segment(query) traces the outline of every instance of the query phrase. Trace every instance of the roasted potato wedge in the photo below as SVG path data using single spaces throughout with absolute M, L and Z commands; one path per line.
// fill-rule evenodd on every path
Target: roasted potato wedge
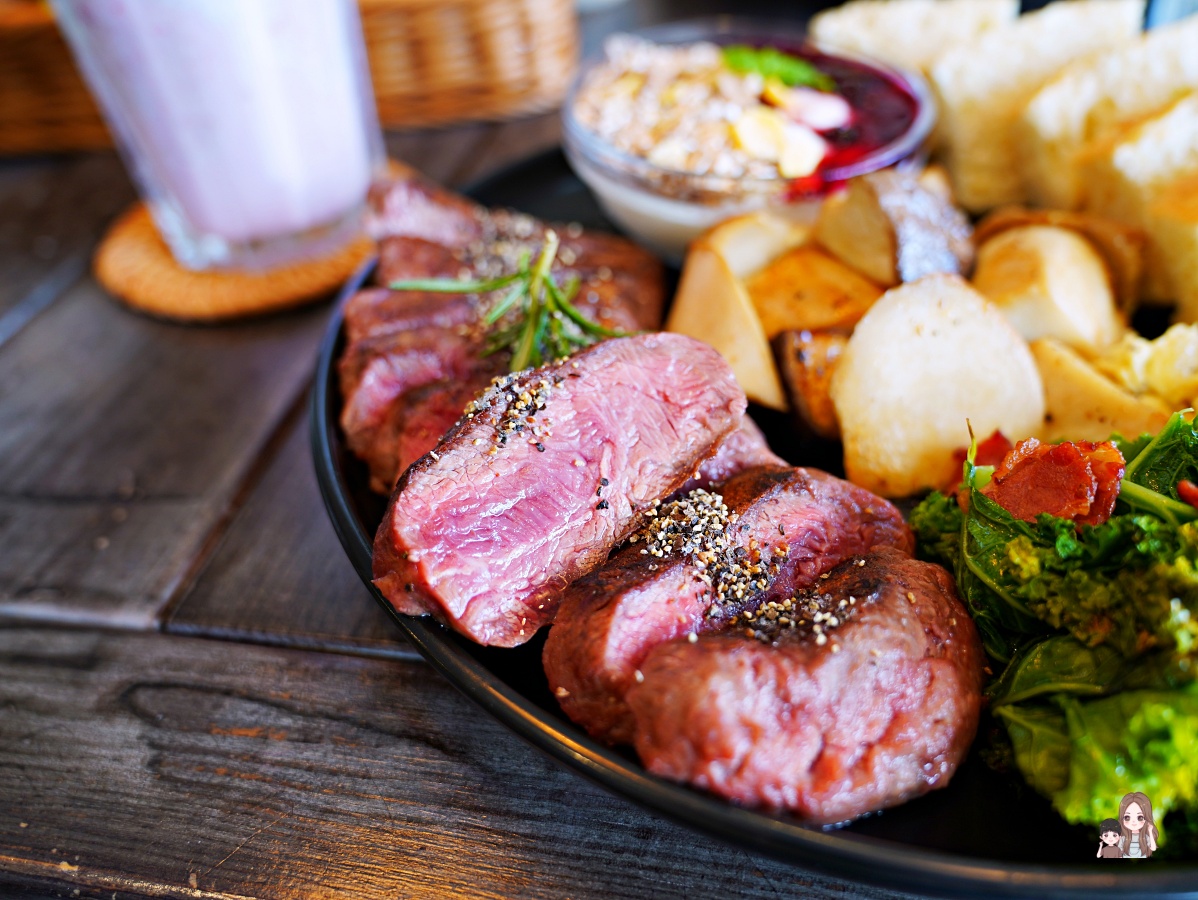
M 745 285 L 767 336 L 771 340 L 782 331 L 792 330 L 851 329 L 883 292 L 882 288 L 816 246 L 801 245 L 784 254 L 746 281 Z
M 998 429 L 1016 439 L 1037 433 L 1044 420 L 1044 388 L 1028 345 L 998 309 L 956 275 L 934 275 L 888 291 L 859 322 L 832 374 L 831 395 L 843 438 L 846 472 L 851 480 L 883 496 L 900 497 L 945 484 L 955 475 L 954 451 L 968 444 L 968 422 L 976 434 L 986 435 Z
M 788 407 L 764 329 L 744 284 L 744 279 L 805 240 L 809 229 L 784 217 L 767 211 L 738 217 L 720 225 L 696 239 L 690 246 L 675 299 L 665 328 L 707 342 L 727 359 L 747 396 L 755 402 L 781 411 Z
M 825 202 L 815 227 L 815 239 L 839 258 L 880 285 L 891 286 L 936 273 L 967 274 L 972 264 L 973 253 L 970 222 L 930 176 L 927 186 L 916 176 L 893 169 L 886 169 L 853 179 L 844 193 Z
M 840 430 L 830 392 L 832 375 L 840 356 L 848 342 L 848 334 L 833 332 L 791 331 L 780 332 L 773 341 L 779 372 L 792 409 L 801 428 L 814 436 L 827 439 L 839 439 Z
M 1059 210 L 1031 209 L 1012 206 L 996 210 L 985 217 L 977 226 L 974 233 L 975 242 L 978 247 L 1005 231 L 1030 225 L 1047 225 L 1071 229 L 1089 240 L 1101 256 L 1105 264 L 1119 309 L 1126 315 L 1130 315 L 1139 302 L 1144 272 L 1144 261 L 1146 237 L 1142 231 L 1128 225 L 1088 213 Z
M 763 269 L 771 262 L 793 248 L 807 241 L 811 232 L 811 226 L 776 212 L 763 210 L 736 217 L 718 225 L 699 238 L 723 257 L 731 273 L 739 279 L 745 279 Z
M 1045 418 L 1038 435 L 1044 440 L 1054 442 L 1065 440 L 1107 440 L 1114 431 L 1129 437 L 1160 430 L 1169 417 L 1170 409 L 1163 401 L 1153 395 L 1135 396 L 1101 373 L 1074 350 L 1056 339 L 1032 341 L 1031 348 L 1045 390 Z
M 1026 340 L 1053 337 L 1094 356 L 1119 339 L 1126 327 L 1116 308 L 1103 260 L 1090 242 L 1071 229 L 1047 225 L 1028 225 L 1002 231 L 980 247 L 973 286 L 999 307 Z

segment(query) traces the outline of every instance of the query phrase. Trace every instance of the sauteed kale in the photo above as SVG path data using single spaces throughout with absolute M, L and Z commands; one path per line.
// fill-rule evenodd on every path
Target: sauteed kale
M 954 569 L 962 598 L 974 616 L 996 674 L 988 689 L 991 710 L 1009 740 L 1008 755 L 1030 785 L 1048 798 L 1067 821 L 1096 824 L 1108 814 L 1111 800 L 1129 791 L 1144 791 L 1162 811 L 1198 812 L 1198 523 L 1198 510 L 1182 499 L 1198 472 L 1198 434 L 1193 417 L 1178 413 L 1158 435 L 1131 441 L 1113 438 L 1127 463 L 1113 516 L 1093 527 L 1042 513 L 1034 523 L 1017 519 L 982 491 L 994 470 L 966 460 L 961 490 L 965 502 L 938 492 L 927 497 L 910 516 L 922 554 Z

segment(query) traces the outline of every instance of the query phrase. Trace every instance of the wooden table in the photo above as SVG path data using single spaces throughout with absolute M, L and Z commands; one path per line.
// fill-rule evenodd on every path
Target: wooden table
M 554 765 L 478 711 L 418 658 L 377 608 L 345 558 L 319 500 L 306 439 L 306 399 L 330 303 L 233 326 L 181 327 L 134 314 L 107 297 L 89 274 L 90 253 L 105 225 L 134 195 L 115 155 L 5 161 L 0 170 L 0 897 L 382 898 L 417 897 L 759 897 L 880 898 L 898 895 L 833 880 L 722 844 L 656 817 Z M 460 185 L 557 141 L 555 116 L 388 137 L 389 151 L 450 185 Z M 590 44 L 621 15 L 656 16 L 640 7 L 588 21 Z

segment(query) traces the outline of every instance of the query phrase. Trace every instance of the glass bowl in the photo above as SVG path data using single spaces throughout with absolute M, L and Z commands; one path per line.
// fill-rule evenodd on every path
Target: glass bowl
M 918 157 L 935 121 L 935 105 L 927 85 L 917 73 L 901 71 L 866 57 L 807 42 L 802 32 L 789 27 L 725 17 L 674 23 L 633 31 L 632 35 L 663 44 L 711 43 L 774 47 L 787 52 L 796 52 L 842 73 L 858 72 L 885 83 L 910 106 L 910 119 L 902 131 L 851 159 L 826 158 L 814 174 L 798 179 L 780 177 L 760 178 L 702 174 L 666 168 L 616 146 L 584 125 L 575 115 L 575 101 L 590 73 L 606 59 L 602 53 L 585 61 L 569 90 L 563 109 L 563 145 L 568 161 L 581 179 L 588 185 L 611 220 L 627 233 L 671 262 L 680 263 L 690 240 L 708 228 L 734 216 L 770 205 L 784 208 L 797 219 L 813 219 L 821 198 L 854 177 Z M 868 117 L 872 111 L 853 102 L 852 86 L 837 78 L 859 117 Z

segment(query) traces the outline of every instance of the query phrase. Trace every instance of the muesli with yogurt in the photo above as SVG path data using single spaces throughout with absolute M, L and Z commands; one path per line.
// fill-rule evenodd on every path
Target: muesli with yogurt
M 821 133 L 848 127 L 854 114 L 848 102 L 838 93 L 796 83 L 787 75 L 797 70 L 797 78 L 834 87 L 834 83 L 805 60 L 775 50 L 720 46 L 710 42 L 666 46 L 627 34 L 613 36 L 605 43 L 605 62 L 591 71 L 574 101 L 574 115 L 582 125 L 613 146 L 667 170 L 691 174 L 768 180 L 803 177 L 816 171 L 830 148 Z

